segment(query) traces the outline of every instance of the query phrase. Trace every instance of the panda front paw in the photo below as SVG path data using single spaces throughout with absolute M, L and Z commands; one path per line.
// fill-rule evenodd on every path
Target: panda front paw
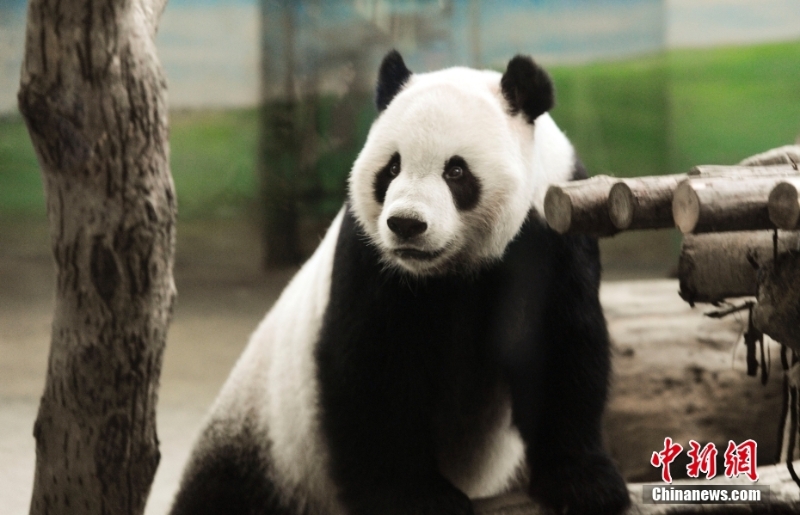
M 618 515 L 630 505 L 630 497 L 626 484 L 615 466 L 607 455 L 597 453 L 574 457 L 568 457 L 537 464 L 535 471 L 532 467 L 529 491 L 532 497 L 559 514 L 568 515 Z

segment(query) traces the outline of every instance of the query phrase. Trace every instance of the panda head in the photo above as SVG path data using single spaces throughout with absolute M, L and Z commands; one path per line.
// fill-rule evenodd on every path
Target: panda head
M 501 257 L 507 245 L 518 232 L 533 204 L 537 182 L 535 136 L 537 120 L 553 106 L 553 87 L 548 75 L 528 57 L 516 56 L 509 62 L 505 73 L 457 68 L 422 74 L 411 74 L 398 52 L 392 51 L 384 59 L 380 68 L 375 98 L 379 114 L 371 128 L 365 145 L 354 164 L 349 181 L 349 199 L 353 213 L 371 242 L 378 248 L 385 264 L 418 276 L 473 269 L 488 261 Z

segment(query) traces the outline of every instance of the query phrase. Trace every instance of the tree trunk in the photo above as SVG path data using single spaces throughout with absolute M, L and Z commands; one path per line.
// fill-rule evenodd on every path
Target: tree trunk
M 282 35 L 282 54 L 276 55 L 275 49 L 268 46 L 266 37 L 262 34 L 261 61 L 261 77 L 262 93 L 260 115 L 258 162 L 263 204 L 263 263 L 265 268 L 292 266 L 300 264 L 303 257 L 300 249 L 298 199 L 297 186 L 302 154 L 303 126 L 302 119 L 308 115 L 296 93 L 297 85 L 295 78 L 296 60 L 295 41 L 297 37 L 295 13 L 296 6 L 290 2 L 274 4 L 266 0 L 261 0 L 262 32 L 267 24 Z M 271 98 L 271 93 L 268 89 L 268 74 L 278 66 L 270 66 L 270 60 L 280 60 L 285 67 L 283 93 L 277 98 Z M 271 15 L 277 19 L 270 22 Z
M 166 84 L 155 50 L 154 36 L 165 0 L 30 0 L 25 54 L 18 100 L 42 169 L 53 252 L 57 267 L 56 299 L 46 383 L 34 429 L 37 459 L 30 513 L 141 514 L 159 459 L 155 422 L 157 391 L 166 334 L 176 293 L 172 275 L 176 209 L 174 188 L 169 171 Z

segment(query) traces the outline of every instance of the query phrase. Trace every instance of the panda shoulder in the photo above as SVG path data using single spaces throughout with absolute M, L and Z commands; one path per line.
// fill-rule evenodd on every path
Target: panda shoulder
M 292 356 L 305 353 L 314 346 L 329 300 L 334 258 L 344 215 L 343 207 L 333 221 L 317 249 L 295 275 L 251 336 L 247 345 L 233 369 L 211 411 L 215 413 L 222 412 L 227 419 L 232 412 L 251 409 L 251 401 L 243 401 L 245 392 L 256 398 L 265 393 L 256 390 L 267 385 L 274 370 L 292 366 Z

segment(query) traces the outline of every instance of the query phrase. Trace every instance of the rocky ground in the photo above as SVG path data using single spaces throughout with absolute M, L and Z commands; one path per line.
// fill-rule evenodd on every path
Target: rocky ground
M 687 448 L 689 440 L 712 441 L 723 451 L 729 439 L 738 443 L 752 437 L 758 444 L 759 463 L 773 463 L 780 410 L 781 375 L 777 347 L 770 347 L 771 373 L 767 387 L 745 374 L 745 350 L 740 337 L 747 320 L 740 316 L 717 321 L 703 316 L 704 309 L 689 307 L 679 299 L 677 280 L 664 279 L 670 266 L 670 237 L 658 239 L 645 234 L 618 240 L 607 252 L 607 280 L 601 293 L 614 345 L 614 382 L 606 422 L 607 445 L 629 481 L 657 481 L 660 473 L 648 463 L 652 452 L 662 449 L 667 435 Z M 224 222 L 184 223 L 179 228 L 179 250 L 175 273 L 180 295 L 168 342 L 160 391 L 158 426 L 162 457 L 146 514 L 164 514 L 174 493 L 184 462 L 207 409 L 251 332 L 293 273 L 293 269 L 263 273 L 258 268 L 258 236 L 251 224 Z M 34 468 L 34 441 L 31 434 L 45 373 L 52 308 L 53 271 L 44 223 L 0 223 L 0 488 L 0 514 L 27 514 Z M 677 478 L 684 467 L 678 459 L 672 470 Z M 630 255 L 655 259 L 631 262 Z

